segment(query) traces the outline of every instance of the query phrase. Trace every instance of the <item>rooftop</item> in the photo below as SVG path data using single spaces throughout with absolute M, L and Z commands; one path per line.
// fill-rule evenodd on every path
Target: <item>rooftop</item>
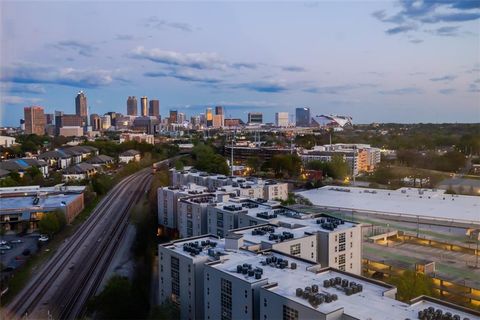
M 212 253 L 209 249 L 219 253 L 224 253 L 225 244 L 224 239 L 220 239 L 217 237 L 210 235 L 207 235 L 198 237 L 175 241 L 169 244 L 166 244 L 165 247 L 179 254 L 192 259 L 192 260 L 196 260 L 200 258 L 205 258 L 209 256 L 213 258 Z M 190 247 L 195 249 L 186 249 L 183 247 Z
M 35 205 L 35 196 L 11 197 L 4 197 L 0 198 L 0 213 L 22 212 L 29 211 L 42 210 L 51 211 L 61 207 L 69 205 L 72 202 L 79 197 L 79 194 L 51 194 L 53 195 L 42 196 L 38 197 L 39 201 Z
M 430 218 L 453 220 L 468 222 L 480 223 L 480 197 L 472 196 L 453 195 L 445 194 L 444 190 L 410 188 L 402 188 L 395 190 L 391 190 L 351 187 L 339 187 L 327 186 L 320 188 L 296 193 L 310 200 L 314 205 L 334 208 L 364 211 L 372 211 L 380 213 L 419 216 Z

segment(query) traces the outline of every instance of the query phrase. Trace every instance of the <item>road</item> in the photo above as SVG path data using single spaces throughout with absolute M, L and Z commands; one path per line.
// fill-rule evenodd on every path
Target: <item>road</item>
M 75 233 L 62 244 L 54 255 L 39 271 L 26 286 L 5 309 L 7 319 L 50 319 L 75 319 L 80 318 L 84 315 L 86 303 L 97 289 L 107 269 L 128 224 L 129 212 L 149 188 L 152 177 L 150 168 L 138 172 L 126 178 L 116 185 L 100 202 L 90 216 Z

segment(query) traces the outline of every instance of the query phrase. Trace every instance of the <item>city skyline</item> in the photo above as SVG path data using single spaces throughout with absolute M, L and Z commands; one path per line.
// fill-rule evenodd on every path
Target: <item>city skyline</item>
M 140 7 L 137 3 L 16 3 L 2 2 L 2 47 L 0 115 L 2 125 L 17 126 L 26 106 L 35 105 L 43 106 L 46 114 L 58 110 L 73 114 L 75 109 L 74 96 L 82 89 L 88 97 L 89 113 L 103 114 L 110 111 L 125 113 L 127 96 L 155 98 L 160 101 L 160 114 L 165 118 L 171 109 L 191 115 L 205 112 L 206 108 L 221 105 L 225 108 L 225 116 L 246 119 L 249 112 L 261 111 L 264 115 L 264 122 L 274 122 L 275 112 L 288 112 L 293 115 L 297 107 L 311 107 L 311 114 L 336 114 L 352 116 L 355 123 L 387 122 L 478 122 L 480 118 L 480 65 L 478 32 L 480 25 L 479 2 L 458 1 L 418 3 L 403 1 L 370 3 L 352 2 L 348 5 L 325 2 L 288 3 L 142 3 Z M 134 22 L 126 26 L 123 22 L 127 19 Z M 85 25 L 80 22 L 88 18 L 89 24 Z M 10 18 L 22 15 L 22 20 Z

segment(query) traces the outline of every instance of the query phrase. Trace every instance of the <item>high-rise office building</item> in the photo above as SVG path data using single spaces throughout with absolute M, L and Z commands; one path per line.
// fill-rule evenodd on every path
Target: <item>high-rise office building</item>
M 127 100 L 127 115 L 133 116 L 137 116 L 138 111 L 138 107 L 137 98 L 134 96 L 129 96 Z
M 215 114 L 218 115 L 224 115 L 224 111 L 222 106 L 216 106 L 215 109 Z
M 53 114 L 45 114 L 46 122 L 47 125 L 53 125 L 55 120 L 55 115 Z
M 310 125 L 311 117 L 310 112 L 310 108 L 304 107 L 302 108 L 296 108 L 296 126 L 301 127 L 309 127 Z
M 278 127 L 287 127 L 289 124 L 289 116 L 288 112 L 277 112 L 275 115 L 275 125 Z
M 25 134 L 31 134 L 44 135 L 45 133 L 46 120 L 43 107 L 37 106 L 33 106 L 24 108 L 25 128 Z
M 207 127 L 212 127 L 213 125 L 213 114 L 212 107 L 211 109 L 210 107 L 206 109 L 206 123 Z
M 170 110 L 169 115 L 169 122 L 170 124 L 174 124 L 178 123 L 178 111 L 176 110 Z
M 106 115 L 109 115 L 111 119 L 111 126 L 116 126 L 116 119 L 118 115 L 116 112 L 107 112 Z
M 84 119 L 85 125 L 88 125 L 88 115 L 87 102 L 87 98 L 83 91 L 80 91 L 77 95 L 75 99 L 76 113 L 76 114 Z
M 146 96 L 142 96 L 144 97 L 141 97 L 141 115 L 144 116 L 148 116 L 148 109 L 147 104 L 148 106 L 148 100 Z
M 149 103 L 149 116 L 152 116 L 159 117 L 160 113 L 158 112 L 160 111 L 159 100 L 150 100 Z
M 179 112 L 177 115 L 177 123 L 182 124 L 186 121 L 186 117 L 185 113 Z
M 92 130 L 97 131 L 99 131 L 101 128 L 101 119 L 99 115 L 97 114 L 91 114 L 90 117 L 90 125 L 92 126 Z
M 252 112 L 248 113 L 248 123 L 251 124 L 262 124 L 263 122 L 263 114 L 260 112 Z

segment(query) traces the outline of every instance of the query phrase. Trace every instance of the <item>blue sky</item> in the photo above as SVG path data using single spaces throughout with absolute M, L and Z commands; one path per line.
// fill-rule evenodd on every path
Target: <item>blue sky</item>
M 403 0 L 370 2 L 356 1 L 284 2 L 71 2 L 45 2 L 1 1 L 0 6 L 0 63 L 0 116 L 2 125 L 17 125 L 26 105 L 42 105 L 48 113 L 57 110 L 74 113 L 74 96 L 80 90 L 86 91 L 90 112 L 102 114 L 108 111 L 126 112 L 126 100 L 129 95 L 159 98 L 162 116 L 166 115 L 169 109 L 177 109 L 190 115 L 201 112 L 208 106 L 223 105 L 228 115 L 245 119 L 248 111 L 264 111 L 266 121 L 273 121 L 275 111 L 293 112 L 295 107 L 309 106 L 314 114 L 334 114 L 351 115 L 356 123 L 388 122 L 480 122 L 480 1 L 444 0 L 440 2 Z

